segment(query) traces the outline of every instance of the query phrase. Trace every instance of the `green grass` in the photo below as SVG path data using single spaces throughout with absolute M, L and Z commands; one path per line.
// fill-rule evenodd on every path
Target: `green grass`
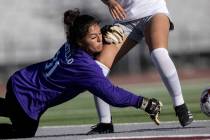
M 86 92 L 86 93 L 81 94 L 72 100 L 65 103 L 61 105 L 48 109 L 46 113 L 41 117 L 40 125 L 60 125 L 83 124 L 94 124 L 98 122 L 97 114 L 95 108 L 94 100 L 92 95 Z M 164 86 L 160 83 L 155 83 L 149 84 L 141 85 L 143 84 L 127 85 L 120 86 L 122 87 L 135 93 L 135 94 L 142 95 L 148 97 L 152 97 L 160 99 L 163 103 L 163 106 L 160 118 L 162 122 L 163 121 L 177 121 L 173 108 L 171 100 Z M 196 81 L 190 81 L 182 83 L 183 93 L 184 98 L 189 108 L 192 112 L 195 120 L 206 120 L 210 119 L 210 118 L 205 116 L 204 114 L 200 112 L 200 106 L 199 101 L 201 92 L 205 87 L 210 86 L 210 80 L 200 80 Z M 112 107 L 112 117 L 114 123 L 120 123 L 143 122 L 150 122 L 150 120 L 146 114 L 142 111 L 138 110 L 134 108 L 118 108 Z M 0 122 L 4 122 L 6 119 L 0 118 Z

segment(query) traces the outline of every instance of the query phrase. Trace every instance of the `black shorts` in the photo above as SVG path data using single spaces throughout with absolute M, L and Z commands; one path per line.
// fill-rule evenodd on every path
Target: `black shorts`
M 18 101 L 17 100 L 13 92 L 12 87 L 11 80 L 9 80 L 7 84 L 6 102 L 7 109 L 8 113 L 8 117 L 9 117 L 12 123 L 13 130 L 15 131 L 15 135 L 17 135 L 17 137 L 31 137 L 35 136 L 35 134 L 37 130 L 39 124 L 39 120 L 35 120 L 29 117 L 22 108 Z

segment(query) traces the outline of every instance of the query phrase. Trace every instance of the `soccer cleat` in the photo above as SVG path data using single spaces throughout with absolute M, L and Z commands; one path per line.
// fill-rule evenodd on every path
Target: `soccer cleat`
M 146 111 L 144 112 L 147 112 L 150 117 L 155 123 L 155 124 L 159 125 L 160 123 L 159 119 L 159 115 L 161 110 L 161 106 L 163 106 L 162 102 L 158 101 L 157 99 L 151 98 L 152 99 L 143 98 L 143 100 L 140 108 L 144 110 Z
M 178 117 L 180 124 L 184 127 L 190 124 L 193 120 L 193 115 L 192 114 L 188 109 L 186 105 L 187 104 L 183 104 L 175 107 L 176 116 Z
M 100 134 L 113 133 L 114 131 L 113 124 L 111 123 L 99 123 L 96 125 L 91 127 L 92 131 L 91 129 L 87 134 L 87 135 Z

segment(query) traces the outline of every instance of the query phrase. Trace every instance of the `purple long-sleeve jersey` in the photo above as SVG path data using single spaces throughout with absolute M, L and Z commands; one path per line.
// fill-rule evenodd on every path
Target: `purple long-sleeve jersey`
M 39 119 L 43 112 L 45 112 L 48 108 L 62 103 L 71 99 L 76 96 L 80 93 L 86 90 L 99 97 L 108 103 L 114 106 L 119 107 L 125 107 L 129 106 L 138 107 L 138 103 L 142 101 L 142 97 L 133 94 L 127 91 L 115 86 L 104 76 L 100 67 L 95 63 L 94 59 L 83 50 L 73 46 L 66 42 L 57 52 L 53 58 L 43 62 L 31 65 L 16 72 L 10 77 L 12 84 L 12 89 L 18 101 L 26 113 L 32 118 L 36 120 Z

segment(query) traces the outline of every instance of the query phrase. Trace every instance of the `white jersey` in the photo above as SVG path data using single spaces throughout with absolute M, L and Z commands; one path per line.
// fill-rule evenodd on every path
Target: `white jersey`
M 165 0 L 117 0 L 122 6 L 127 14 L 127 19 L 126 17 L 125 21 L 128 21 L 142 18 L 148 16 L 153 15 L 157 13 L 165 13 L 166 15 L 170 15 L 169 14 L 166 4 Z

